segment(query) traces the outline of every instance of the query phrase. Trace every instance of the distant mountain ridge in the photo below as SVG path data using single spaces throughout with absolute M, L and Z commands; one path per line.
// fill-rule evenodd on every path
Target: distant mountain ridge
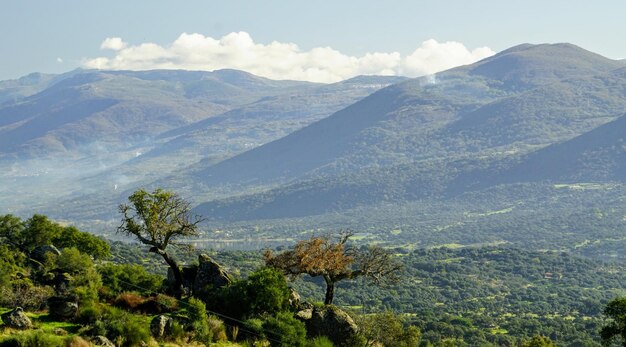
M 0 193 L 8 198 L 0 208 L 29 208 L 33 204 L 30 188 L 38 187 L 42 193 L 37 202 L 44 209 L 58 207 L 46 204 L 48 191 L 50 200 L 67 196 L 83 196 L 89 200 L 94 193 L 98 202 L 116 198 L 123 189 L 131 189 L 165 177 L 176 170 L 202 162 L 208 165 L 281 137 L 324 117 L 383 87 L 407 78 L 388 76 L 364 76 L 332 84 L 324 84 L 296 81 L 276 81 L 235 70 L 199 71 L 170 70 L 124 71 L 75 70 L 61 75 L 33 74 L 18 80 L 0 82 L 0 98 L 6 95 L 6 101 L 0 104 L 0 167 L 4 168 L 0 180 L 13 184 L 0 186 Z M 22 186 L 27 193 L 16 193 Z M 58 212 L 64 216 L 66 208 Z
M 312 215 L 389 201 L 401 201 L 460 194 L 468 189 L 501 182 L 515 162 L 544 147 L 573 139 L 612 121 L 622 115 L 626 109 L 626 80 L 623 75 L 621 62 L 608 59 L 570 44 L 532 45 L 525 44 L 511 48 L 474 64 L 438 73 L 434 84 L 430 78 L 418 78 L 387 87 L 331 116 L 278 140 L 194 173 L 194 180 L 200 180 L 207 185 L 232 185 L 279 184 L 277 188 L 258 193 L 205 203 L 198 206 L 197 211 L 205 215 L 230 220 L 274 218 Z

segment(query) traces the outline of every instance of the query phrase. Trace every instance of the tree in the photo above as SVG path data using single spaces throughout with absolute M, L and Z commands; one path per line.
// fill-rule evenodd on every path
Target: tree
M 63 227 L 59 236 L 52 241 L 54 245 L 62 248 L 73 247 L 77 248 L 81 253 L 85 253 L 97 259 L 102 259 L 110 256 L 110 247 L 107 242 L 87 232 L 80 231 L 74 226 Z
M 199 217 L 191 215 L 190 204 L 173 192 L 157 189 L 150 193 L 141 189 L 134 192 L 128 199 L 131 204 L 120 204 L 119 211 L 123 214 L 122 223 L 118 228 L 118 232 L 136 237 L 142 243 L 152 247 L 148 251 L 161 255 L 172 271 L 175 281 L 173 290 L 176 297 L 181 297 L 183 281 L 181 271 L 175 259 L 170 256 L 166 250 L 177 238 L 197 235 L 197 225 L 203 220 Z
M 615 299 L 608 303 L 604 310 L 605 315 L 612 320 L 609 324 L 603 327 L 600 332 L 602 340 L 605 345 L 609 345 L 617 338 L 621 339 L 622 346 L 626 346 L 626 297 Z
M 537 336 L 533 336 L 530 340 L 525 341 L 522 343 L 522 347 L 554 347 L 556 346 L 552 340 L 546 336 L 536 335 Z
M 264 256 L 267 265 L 282 270 L 286 275 L 297 276 L 304 273 L 313 277 L 322 276 L 326 284 L 325 304 L 332 304 L 335 284 L 341 280 L 365 277 L 377 284 L 382 284 L 396 281 L 398 272 L 401 268 L 401 264 L 387 251 L 379 247 L 370 247 L 362 249 L 346 248 L 345 245 L 352 233 L 347 232 L 342 234 L 339 241 L 334 242 L 328 237 L 313 237 L 307 240 L 302 240 L 295 245 L 294 249 L 275 255 L 269 250 L 265 251 Z
M 400 347 L 417 346 L 421 337 L 421 333 L 419 329 L 412 325 L 405 327 L 402 317 L 397 315 L 390 311 L 387 311 L 370 315 L 362 315 L 357 317 L 357 324 L 359 327 L 358 335 L 362 340 L 360 344 L 364 347 L 380 346 L 391 347 Z

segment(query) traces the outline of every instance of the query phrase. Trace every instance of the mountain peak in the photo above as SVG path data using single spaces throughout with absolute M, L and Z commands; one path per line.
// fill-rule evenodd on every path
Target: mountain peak
M 548 84 L 564 79 L 594 75 L 603 74 L 623 66 L 621 62 L 607 58 L 569 43 L 543 44 L 530 44 L 526 43 L 509 48 L 493 56 L 466 67 L 470 74 L 481 75 L 493 79 L 501 81 L 511 89 L 518 89 Z

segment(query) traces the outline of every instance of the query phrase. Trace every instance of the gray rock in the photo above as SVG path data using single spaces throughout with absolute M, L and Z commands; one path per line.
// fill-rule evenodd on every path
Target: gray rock
M 353 340 L 359 329 L 351 317 L 345 312 L 333 305 L 325 305 L 327 306 L 313 308 L 309 319 L 303 319 L 307 328 L 307 334 L 314 337 L 323 335 L 328 337 L 336 346 L 346 346 Z M 306 309 L 298 312 L 297 317 L 301 319 L 309 315 Z M 300 316 L 300 312 L 304 313 Z
M 220 265 L 205 254 L 201 254 L 199 257 L 199 264 L 193 288 L 194 295 L 201 297 L 206 294 L 208 290 L 213 289 L 221 288 L 229 285 L 233 281 L 224 269 Z
M 26 316 L 21 307 L 18 307 L 13 310 L 5 313 L 0 316 L 4 325 L 16 329 L 28 329 L 32 328 L 32 323 L 30 319 Z
M 197 265 L 184 265 L 180 267 L 183 280 L 183 288 L 190 290 L 192 289 L 196 276 L 198 268 Z M 175 284 L 175 278 L 172 269 L 168 267 L 167 278 L 167 285 L 171 287 Z
M 300 308 L 301 298 L 299 294 L 291 287 L 290 288 L 290 293 L 288 301 L 290 306 L 293 308 L 297 309 Z
M 99 336 L 94 337 L 91 341 L 95 346 L 108 347 L 116 347 L 114 343 L 110 341 L 107 337 L 99 335 Z
M 301 320 L 306 321 L 311 319 L 313 314 L 313 310 L 312 308 L 308 308 L 297 312 L 295 317 Z
M 151 320 L 150 326 L 150 330 L 153 336 L 160 339 L 166 337 L 170 333 L 173 322 L 173 318 L 163 315 L 158 315 Z
M 54 296 L 49 298 L 47 302 L 50 316 L 56 319 L 63 320 L 67 320 L 71 319 L 75 317 L 78 311 L 79 306 L 75 298 L 72 297 Z

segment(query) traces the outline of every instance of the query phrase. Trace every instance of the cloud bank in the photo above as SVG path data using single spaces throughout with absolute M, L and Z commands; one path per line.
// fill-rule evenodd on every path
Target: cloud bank
M 217 39 L 196 33 L 191 34 L 183 33 L 173 43 L 165 47 L 150 42 L 131 46 L 118 37 L 106 38 L 101 44 L 100 49 L 113 51 L 112 56 L 87 59 L 83 62 L 84 68 L 116 70 L 139 70 L 160 69 L 213 70 L 228 68 L 242 70 L 272 79 L 302 80 L 327 83 L 340 81 L 359 75 L 399 75 L 414 77 L 432 74 L 453 67 L 472 63 L 496 53 L 486 46 L 470 50 L 461 43 L 453 41 L 441 42 L 431 39 L 423 42 L 415 51 L 404 57 L 398 52 L 386 53 L 382 52 L 368 53 L 359 57 L 344 54 L 330 47 L 317 47 L 304 52 L 295 43 L 284 43 L 275 41 L 268 44 L 255 43 L 247 32 L 234 32 Z

